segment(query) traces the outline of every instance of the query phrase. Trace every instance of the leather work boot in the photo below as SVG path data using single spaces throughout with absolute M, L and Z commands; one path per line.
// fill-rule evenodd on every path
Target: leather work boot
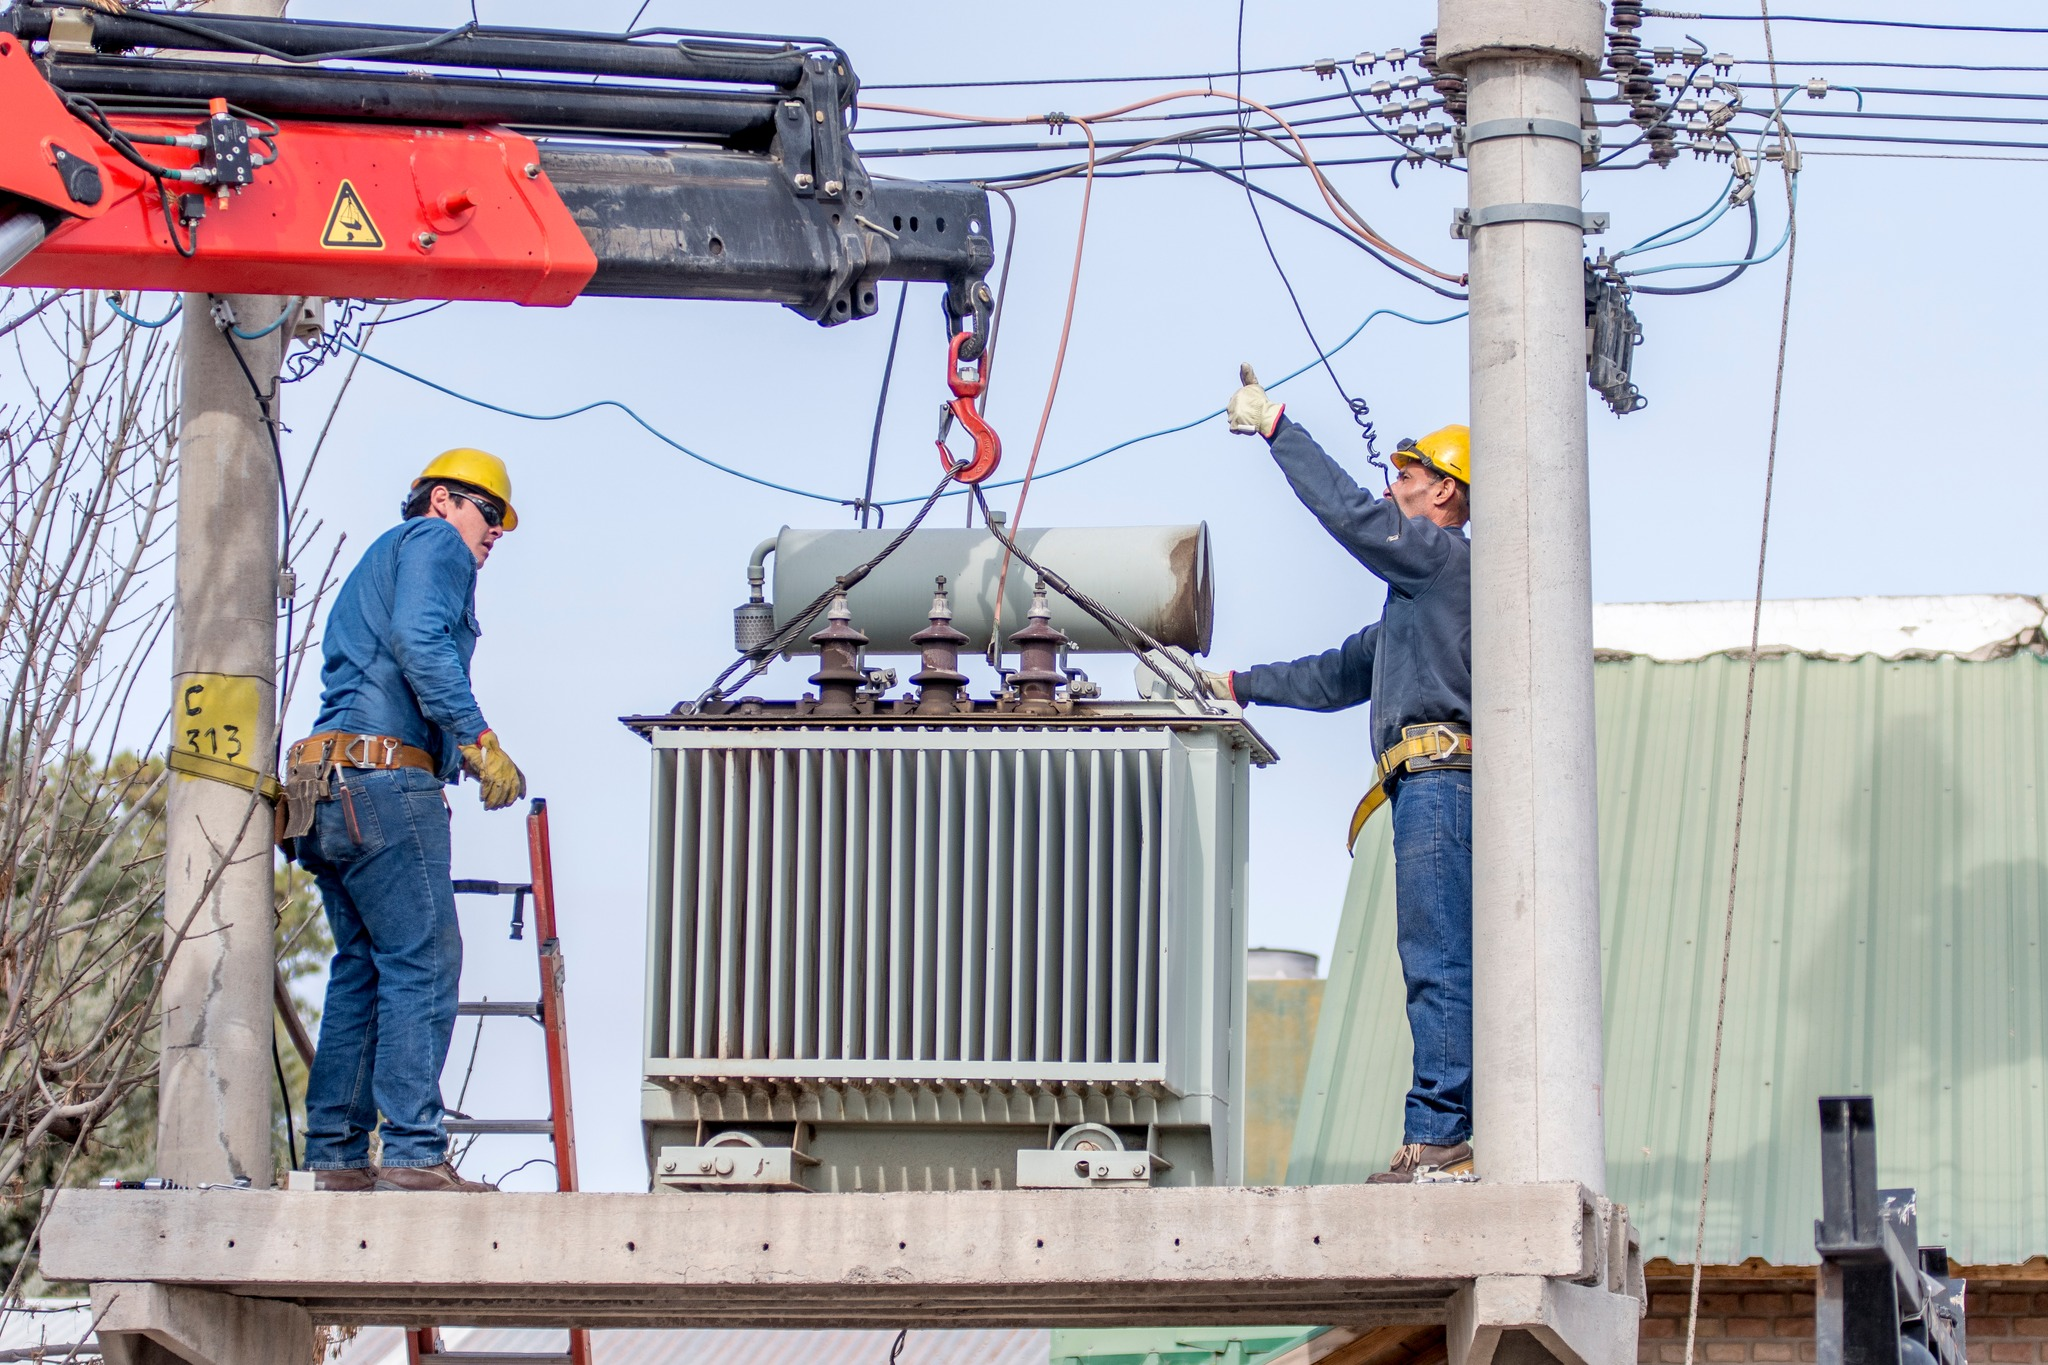
M 378 1170 L 374 1188 L 379 1191 L 476 1192 L 496 1192 L 499 1186 L 488 1182 L 468 1180 L 460 1176 L 451 1163 L 445 1162 L 430 1167 L 383 1167 Z
M 1470 1142 L 1460 1142 L 1452 1145 L 1406 1144 L 1397 1149 L 1387 1171 L 1371 1174 L 1366 1183 L 1421 1183 L 1449 1177 L 1469 1176 L 1474 1169 L 1473 1152 Z
M 322 1192 L 367 1192 L 376 1188 L 377 1169 L 373 1167 L 325 1169 L 314 1172 L 316 1190 Z

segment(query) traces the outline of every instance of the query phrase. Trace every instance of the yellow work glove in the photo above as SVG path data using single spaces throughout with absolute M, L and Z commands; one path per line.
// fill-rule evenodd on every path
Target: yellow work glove
M 526 783 L 522 772 L 502 749 L 494 732 L 486 728 L 473 744 L 461 746 L 460 751 L 464 766 L 479 782 L 481 803 L 487 811 L 503 809 L 526 794 Z
M 1235 702 L 1234 685 L 1234 673 L 1197 670 L 1204 691 L 1213 699 Z
M 1258 434 L 1271 439 L 1285 406 L 1272 402 L 1259 382 L 1251 364 L 1245 363 L 1240 366 L 1241 386 L 1231 397 L 1226 407 L 1226 416 L 1229 430 L 1236 434 Z

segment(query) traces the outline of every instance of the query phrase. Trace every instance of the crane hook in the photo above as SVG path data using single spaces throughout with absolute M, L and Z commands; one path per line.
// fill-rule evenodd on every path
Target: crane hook
M 940 428 L 936 443 L 943 465 L 957 481 L 970 485 L 979 484 L 995 471 L 1001 459 L 1001 439 L 981 416 L 974 402 L 985 390 L 984 357 L 977 357 L 973 362 L 961 362 L 961 347 L 974 333 L 963 331 L 954 335 L 949 346 L 948 385 L 954 397 L 942 406 Z M 947 447 L 946 440 L 956 419 L 973 438 L 974 452 L 971 459 L 957 460 Z

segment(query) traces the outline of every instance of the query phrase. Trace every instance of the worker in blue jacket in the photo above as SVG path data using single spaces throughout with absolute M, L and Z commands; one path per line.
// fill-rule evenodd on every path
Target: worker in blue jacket
M 319 887 L 335 945 L 316 1054 L 307 1085 L 305 1162 L 320 1190 L 487 1190 L 495 1187 L 460 1177 L 449 1160 L 440 1083 L 457 1012 L 462 946 L 451 880 L 450 812 L 444 789 L 466 771 L 478 779 L 484 808 L 498 810 L 524 796 L 526 781 L 487 725 L 471 689 L 469 667 L 479 633 L 474 601 L 477 573 L 499 538 L 518 525 L 503 461 L 480 450 L 447 451 L 430 463 L 402 503 L 403 520 L 372 543 L 336 598 L 324 633 L 321 707 L 312 735 L 292 747 L 287 763 L 284 837 Z M 381 1153 L 373 1166 L 368 1143 L 381 1117 Z
M 1237 702 L 1333 712 L 1370 701 L 1375 755 L 1368 792 L 1352 819 L 1351 840 L 1378 804 L 1392 802 L 1398 941 L 1414 1048 L 1413 1083 L 1406 1100 L 1403 1144 L 1374 1182 L 1406 1182 L 1467 1173 L 1472 1169 L 1472 819 L 1470 617 L 1470 544 L 1465 534 L 1471 485 L 1469 429 L 1459 424 L 1403 444 L 1393 457 L 1399 471 L 1383 498 L 1363 489 L 1269 398 L 1247 364 L 1226 412 L 1231 432 L 1262 435 L 1297 497 L 1333 538 L 1388 587 L 1383 617 L 1323 654 L 1211 676 L 1210 689 Z

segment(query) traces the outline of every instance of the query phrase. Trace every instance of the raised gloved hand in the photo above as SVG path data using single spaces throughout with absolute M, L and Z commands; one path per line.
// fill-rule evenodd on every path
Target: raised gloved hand
M 1271 438 L 1284 411 L 1284 404 L 1272 403 L 1249 363 L 1242 363 L 1240 367 L 1241 386 L 1231 397 L 1226 407 L 1226 416 L 1229 430 L 1236 434 L 1257 434 Z
M 464 766 L 479 782 L 482 805 L 488 810 L 501 810 L 526 794 L 526 782 L 522 772 L 502 749 L 494 732 L 486 728 L 473 744 L 461 746 L 460 751 Z
M 1234 672 L 1214 672 L 1206 670 L 1197 670 L 1203 690 L 1212 698 L 1218 700 L 1235 702 L 1234 685 Z

